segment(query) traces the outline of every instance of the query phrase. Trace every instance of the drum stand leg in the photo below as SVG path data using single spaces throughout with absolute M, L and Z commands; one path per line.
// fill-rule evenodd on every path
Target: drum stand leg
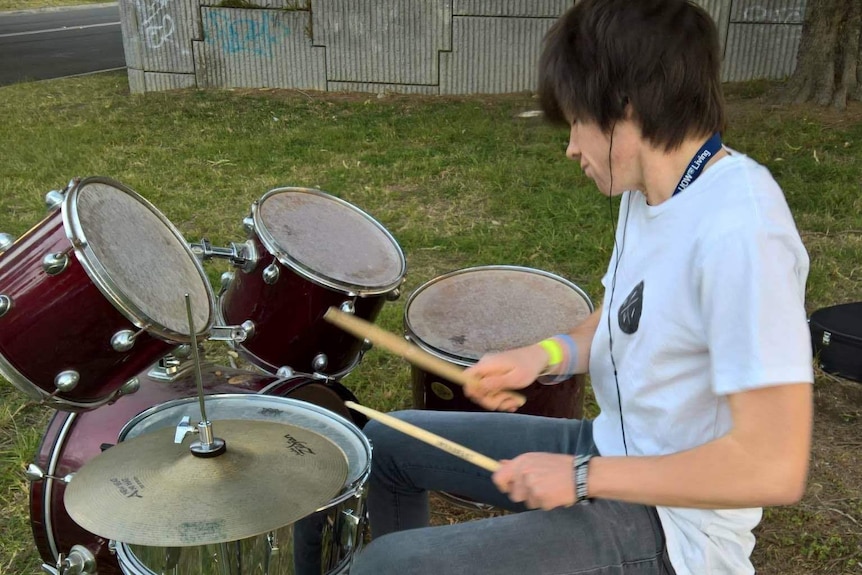
M 242 565 L 243 561 L 242 554 L 242 545 L 240 541 L 236 541 L 218 544 L 218 555 L 221 559 L 218 567 L 222 575 L 242 575 Z

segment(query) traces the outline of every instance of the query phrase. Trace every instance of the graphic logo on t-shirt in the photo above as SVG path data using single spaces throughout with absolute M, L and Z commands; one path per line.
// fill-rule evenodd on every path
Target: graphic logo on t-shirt
M 624 301 L 619 309 L 618 316 L 619 326 L 622 331 L 627 334 L 634 334 L 638 329 L 642 311 L 643 303 L 643 297 L 644 283 L 642 280 L 633 290 Z

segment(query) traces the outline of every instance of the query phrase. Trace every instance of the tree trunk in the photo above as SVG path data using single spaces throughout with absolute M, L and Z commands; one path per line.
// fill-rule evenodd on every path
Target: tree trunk
M 820 105 L 844 109 L 849 99 L 862 101 L 862 43 L 859 38 L 862 31 L 862 0 L 809 0 L 806 12 L 795 71 L 780 94 L 780 99 L 786 102 L 799 103 L 813 101 Z

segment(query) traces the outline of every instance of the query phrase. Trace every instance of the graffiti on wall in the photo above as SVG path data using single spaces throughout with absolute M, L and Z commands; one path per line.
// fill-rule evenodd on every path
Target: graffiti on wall
M 167 12 L 171 0 L 132 0 L 139 15 L 140 21 L 140 33 L 149 49 L 158 49 L 169 43 L 173 43 L 172 37 L 176 29 L 173 16 Z
M 256 10 L 253 17 L 239 17 L 235 11 L 206 10 L 204 14 L 204 26 L 206 38 L 206 42 L 216 43 L 228 54 L 244 53 L 267 57 L 272 57 L 276 46 L 282 43 L 283 39 L 290 35 L 290 28 L 283 22 L 275 18 L 269 11 L 261 10 Z
M 805 4 L 788 7 L 769 7 L 755 4 L 751 6 L 746 7 L 743 13 L 742 21 L 747 22 L 783 24 L 800 24 L 804 22 L 805 12 Z

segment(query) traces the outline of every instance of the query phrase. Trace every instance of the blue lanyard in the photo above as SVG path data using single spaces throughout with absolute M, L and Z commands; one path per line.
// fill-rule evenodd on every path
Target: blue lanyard
M 684 190 L 700 176 L 703 168 L 710 159 L 721 150 L 722 146 L 721 135 L 716 132 L 709 138 L 693 157 L 676 188 L 672 195 L 675 195 Z

